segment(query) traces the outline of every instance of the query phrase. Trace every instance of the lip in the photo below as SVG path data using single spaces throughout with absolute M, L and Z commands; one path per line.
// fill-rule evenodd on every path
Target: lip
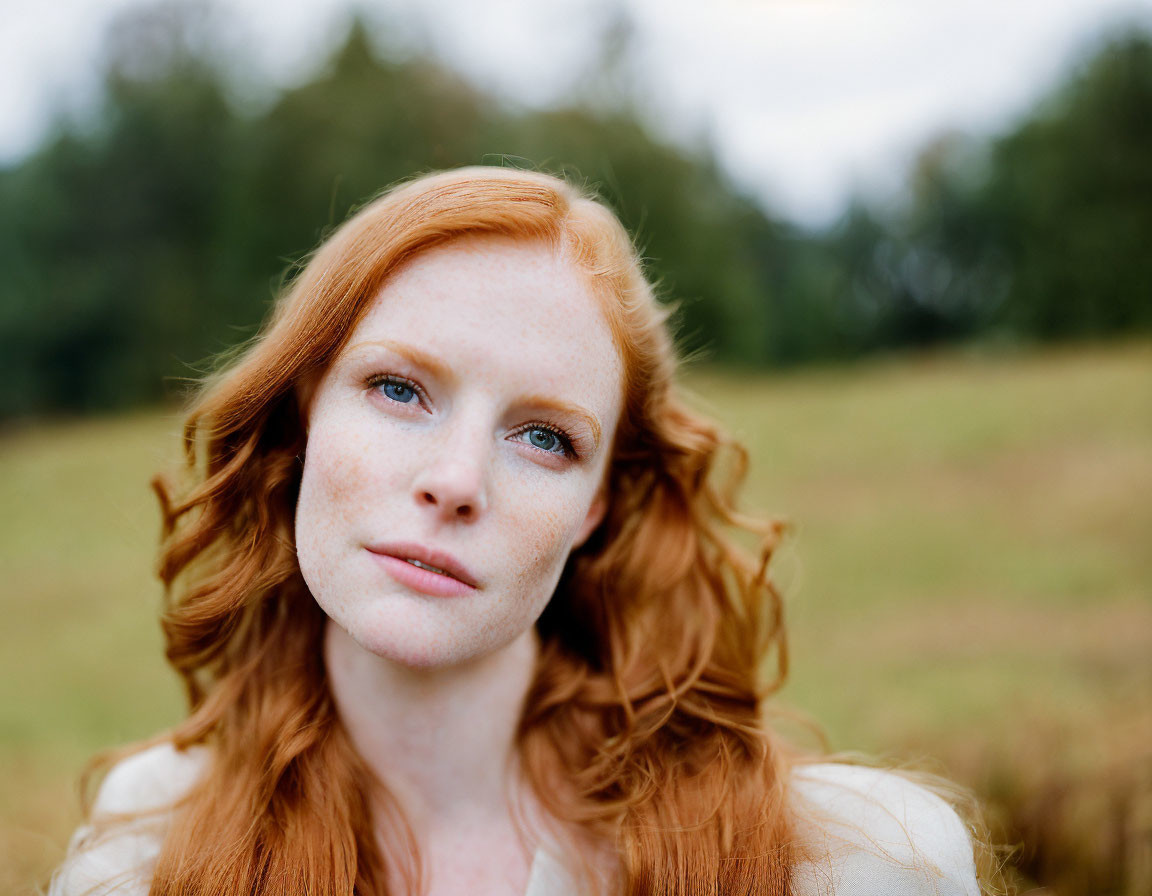
M 478 580 L 463 564 L 449 554 L 413 543 L 368 544 L 367 550 L 382 562 L 388 572 L 403 583 L 425 593 L 440 595 L 450 595 L 467 594 L 479 588 Z M 408 562 L 413 559 L 445 571 L 449 575 L 444 575 L 417 567 Z

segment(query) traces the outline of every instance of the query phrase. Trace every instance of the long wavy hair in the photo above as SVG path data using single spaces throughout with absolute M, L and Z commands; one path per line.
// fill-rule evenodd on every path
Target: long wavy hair
M 369 799 L 379 788 L 341 727 L 326 680 L 320 645 L 325 619 L 302 580 L 295 553 L 293 523 L 305 438 L 298 397 L 300 383 L 329 366 L 391 273 L 419 252 L 465 235 L 488 234 L 546 243 L 582 269 L 601 303 L 624 364 L 623 411 L 608 471 L 609 510 L 595 533 L 570 557 L 555 594 L 538 623 L 541 651 L 517 734 L 518 759 L 535 794 L 555 818 L 618 855 L 617 883 L 626 894 L 788 894 L 793 852 L 787 806 L 787 756 L 762 724 L 761 702 L 784 678 L 786 658 L 780 599 L 766 572 L 780 528 L 738 515 L 734 497 L 746 463 L 744 451 L 711 422 L 687 407 L 675 383 L 676 357 L 666 318 L 625 229 L 605 206 L 553 176 L 508 169 L 468 168 L 424 176 L 392 189 L 362 208 L 319 247 L 282 295 L 262 333 L 199 391 L 185 423 L 183 472 L 153 480 L 162 508 L 164 534 L 159 569 L 168 596 L 162 621 L 168 659 L 184 681 L 191 710 L 186 720 L 166 735 L 179 748 L 208 744 L 211 760 L 198 782 L 174 812 L 153 876 L 152 895 L 213 896 L 222 893 L 382 895 L 397 881 L 419 881 L 415 844 L 396 803 Z M 759 552 L 741 551 L 733 528 L 757 534 Z

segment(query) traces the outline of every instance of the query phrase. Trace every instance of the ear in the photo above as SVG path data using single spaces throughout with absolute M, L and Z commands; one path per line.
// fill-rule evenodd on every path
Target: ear
M 602 521 L 605 515 L 608 506 L 607 489 L 606 484 L 601 484 L 578 531 L 577 536 L 571 548 L 575 549 L 583 545 L 583 544 Z

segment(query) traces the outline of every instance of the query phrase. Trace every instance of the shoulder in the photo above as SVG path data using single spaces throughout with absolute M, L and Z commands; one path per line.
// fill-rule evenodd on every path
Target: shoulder
M 196 781 L 206 764 L 209 752 L 206 747 L 195 747 L 182 751 L 178 750 L 169 742 L 163 742 L 133 754 L 116 764 L 104 778 L 93 806 L 93 815 L 104 814 L 149 812 L 166 807 L 183 797 Z
M 115 765 L 104 778 L 94 802 L 88 822 L 77 830 L 71 839 L 65 860 L 52 879 L 49 896 L 70 896 L 83 893 L 101 896 L 135 896 L 148 893 L 151 866 L 160 850 L 166 825 L 166 810 L 181 799 L 195 783 L 207 763 L 209 752 L 204 746 L 179 752 L 171 743 L 164 742 L 135 753 Z
M 897 773 L 858 766 L 824 763 L 796 767 L 791 784 L 797 831 L 804 856 L 795 873 L 795 890 L 801 896 L 863 896 L 881 891 L 894 896 L 979 896 L 969 832 L 954 810 L 939 796 Z

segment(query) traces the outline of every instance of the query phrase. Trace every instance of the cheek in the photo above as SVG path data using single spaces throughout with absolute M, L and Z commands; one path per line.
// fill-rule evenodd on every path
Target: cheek
M 508 529 L 516 534 L 509 547 L 512 568 L 519 570 L 518 579 L 527 590 L 545 587 L 550 591 L 561 572 L 581 523 L 586 509 L 581 496 L 563 495 L 552 500 L 524 505 L 525 513 L 516 514 Z
M 368 519 L 370 509 L 378 504 L 380 497 L 389 487 L 388 477 L 397 473 L 393 465 L 374 462 L 374 454 L 363 438 L 346 427 L 313 428 L 307 445 L 296 518 L 297 546 L 301 550 L 311 547 L 320 551 L 341 533 L 348 535 L 350 526 Z

